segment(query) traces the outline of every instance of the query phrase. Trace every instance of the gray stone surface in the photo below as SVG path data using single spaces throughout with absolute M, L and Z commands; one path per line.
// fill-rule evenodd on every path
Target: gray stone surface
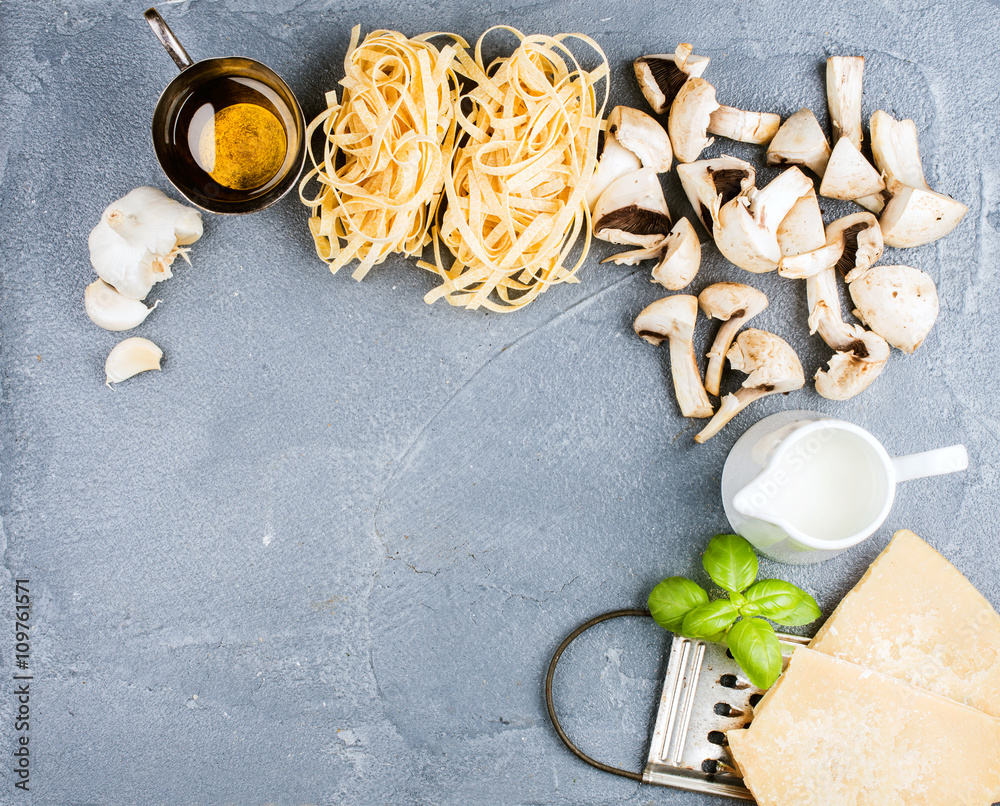
M 754 405 L 715 441 L 697 448 L 671 397 L 666 357 L 629 333 L 634 314 L 659 295 L 642 269 L 597 265 L 612 249 L 598 244 L 577 286 L 558 287 L 509 318 L 421 302 L 434 279 L 403 260 L 388 261 L 361 284 L 329 273 L 313 254 L 302 207 L 294 198 L 250 218 L 211 217 L 187 265 L 152 294 L 163 303 L 137 332 L 163 346 L 167 364 L 112 391 L 103 386 L 102 362 L 118 337 L 92 326 L 82 309 L 82 289 L 92 280 L 85 239 L 106 204 L 138 185 L 168 186 L 154 159 L 146 130 L 157 95 L 175 71 L 131 2 L 5 0 L 0 6 L 0 221 L 2 225 L 0 491 L 0 613 L 13 614 L 12 579 L 30 577 L 34 605 L 31 793 L 12 787 L 12 630 L 0 642 L 0 802 L 60 806 L 92 804 L 708 804 L 714 799 L 634 784 L 584 766 L 561 745 L 545 715 L 541 686 L 548 657 L 563 635 L 592 614 L 642 603 L 653 584 L 668 574 L 696 574 L 706 537 L 727 527 L 717 489 L 729 446 L 756 418 L 783 408 L 814 408 L 870 428 L 896 454 L 963 441 L 972 455 L 969 473 L 905 485 L 885 526 L 869 542 L 833 561 L 804 569 L 763 565 L 812 590 L 828 613 L 898 527 L 909 526 L 940 548 L 997 606 L 999 417 L 995 389 L 1000 183 L 995 146 L 1000 27 L 997 4 L 912 2 L 803 3 L 439 2 L 228 0 L 168 3 L 161 10 L 194 57 L 246 53 L 283 73 L 312 116 L 339 77 L 350 27 L 453 30 L 471 39 L 496 22 L 536 32 L 584 31 L 604 45 L 614 69 L 612 102 L 641 103 L 628 67 L 633 57 L 688 41 L 713 59 L 709 75 L 726 103 L 790 113 L 807 104 L 826 122 L 821 65 L 830 53 L 867 56 L 865 116 L 879 107 L 917 121 L 928 180 L 971 207 L 962 225 L 942 242 L 884 259 L 916 265 L 936 277 L 943 303 L 939 324 L 915 356 L 897 354 L 869 393 L 841 405 L 822 400 L 810 389 Z M 568 653 L 555 691 L 569 730 L 592 754 L 634 769 L 642 762 L 668 636 L 653 625 L 634 622 L 601 626 Z M 772 298 L 757 324 L 793 341 L 810 376 L 828 353 L 807 335 L 802 285 L 767 275 L 751 279 Z M 695 291 L 720 278 L 748 279 L 708 246 Z M 686 210 L 673 174 L 664 181 L 673 210 Z M 719 141 L 710 154 L 761 152 Z

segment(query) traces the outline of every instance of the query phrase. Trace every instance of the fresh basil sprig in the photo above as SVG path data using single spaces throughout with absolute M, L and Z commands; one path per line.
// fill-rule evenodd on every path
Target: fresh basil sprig
M 811 595 L 791 583 L 775 579 L 756 580 L 758 572 L 758 558 L 752 546 L 743 538 L 736 535 L 718 534 L 710 541 L 703 556 L 703 566 L 713 582 L 728 593 L 727 597 L 712 601 L 703 587 L 684 577 L 669 577 L 658 584 L 649 595 L 648 607 L 656 622 L 671 632 L 691 638 L 726 643 L 732 655 L 754 685 L 763 689 L 773 685 L 783 668 L 779 641 L 773 627 L 766 619 L 785 626 L 802 626 L 818 619 L 822 612 Z

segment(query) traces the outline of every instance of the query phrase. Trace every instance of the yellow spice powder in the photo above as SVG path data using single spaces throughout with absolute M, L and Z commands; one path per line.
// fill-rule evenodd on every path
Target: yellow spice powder
M 219 184 L 234 190 L 252 190 L 265 184 L 277 174 L 285 159 L 287 143 L 285 130 L 278 118 L 264 107 L 249 103 L 236 103 L 222 109 L 214 114 L 213 125 L 204 127 L 199 140 L 200 163 L 207 168 L 210 175 Z

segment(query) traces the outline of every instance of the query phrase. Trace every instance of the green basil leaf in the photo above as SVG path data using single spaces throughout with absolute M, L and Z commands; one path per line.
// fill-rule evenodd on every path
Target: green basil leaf
M 747 600 L 757 606 L 757 612 L 752 614 L 762 616 L 785 626 L 802 626 L 818 619 L 821 613 L 813 597 L 800 588 L 786 581 L 774 579 L 759 580 L 745 592 Z M 744 615 L 752 615 L 745 612 Z
M 744 590 L 755 581 L 758 570 L 758 558 L 751 544 L 743 538 L 733 534 L 719 534 L 712 538 L 703 556 L 703 564 L 706 571 L 715 583 L 730 593 L 738 593 Z
M 731 627 L 726 636 L 726 642 L 734 658 L 746 674 L 751 683 L 761 689 L 767 689 L 776 681 L 782 670 L 782 657 L 779 641 L 772 626 L 767 622 L 758 618 L 742 619 Z
M 648 598 L 648 607 L 655 621 L 663 628 L 675 633 L 679 632 L 685 616 L 692 610 L 709 602 L 708 593 L 696 583 L 683 577 L 668 577 L 655 586 Z
M 712 641 L 720 641 L 727 630 L 739 616 L 739 611 L 728 599 L 720 599 L 700 606 L 689 612 L 685 617 L 680 631 L 681 635 L 691 638 Z

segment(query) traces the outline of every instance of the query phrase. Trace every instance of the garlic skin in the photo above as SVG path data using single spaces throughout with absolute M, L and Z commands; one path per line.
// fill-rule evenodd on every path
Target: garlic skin
M 141 337 L 131 337 L 124 340 L 114 347 L 108 357 L 105 364 L 106 378 L 106 383 L 109 387 L 113 383 L 118 383 L 144 371 L 159 370 L 163 353 L 161 349 L 149 340 Z
M 125 297 L 101 279 L 97 279 L 86 288 L 84 297 L 85 309 L 91 321 L 101 328 L 112 331 L 122 331 L 131 329 L 141 324 L 152 310 L 159 304 L 159 300 L 151 307 L 146 307 L 141 301 Z
M 173 200 L 155 188 L 141 186 L 108 206 L 103 213 L 100 223 L 91 231 L 88 241 L 91 262 L 98 275 L 125 297 L 136 300 L 145 299 L 154 283 L 171 278 L 170 266 L 178 254 L 187 259 L 185 247 L 202 237 L 203 226 L 200 212 Z

